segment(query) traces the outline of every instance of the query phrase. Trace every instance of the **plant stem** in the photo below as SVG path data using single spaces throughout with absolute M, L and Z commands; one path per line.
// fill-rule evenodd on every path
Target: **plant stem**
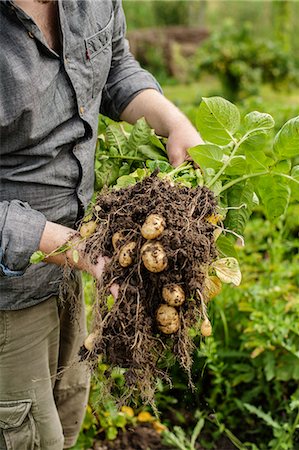
M 167 173 L 167 176 L 171 176 L 171 177 L 178 173 L 182 170 L 188 168 L 192 167 L 191 166 L 191 163 L 184 161 L 186 162 L 184 162 L 180 165 L 174 169 L 170 172 Z
M 266 171 L 255 173 L 244 175 L 243 176 L 233 180 L 228 183 L 226 183 L 220 191 L 219 194 L 223 192 L 228 189 L 234 185 L 247 179 L 263 175 L 270 174 L 283 177 L 296 183 L 299 184 L 299 181 L 294 178 L 293 177 L 283 173 L 267 171 Z
M 231 187 L 236 184 L 250 178 L 257 177 L 257 176 L 264 175 L 269 173 L 269 171 L 262 171 L 264 172 L 260 172 L 251 174 L 244 175 L 231 181 L 230 182 L 225 184 L 219 193 L 219 194 L 223 192 Z
M 207 188 L 211 188 L 223 173 L 227 167 L 230 163 L 232 159 L 243 142 L 245 142 L 251 134 L 256 133 L 263 130 L 263 128 L 257 128 L 247 132 L 240 140 L 241 141 L 236 141 L 233 137 L 234 146 L 230 155 L 226 162 L 225 162 L 221 168 L 211 181 L 211 182 L 207 184 Z
M 143 158 L 134 157 L 130 156 L 123 156 L 121 155 L 113 156 L 102 153 L 99 153 L 96 155 L 101 156 L 103 157 L 101 158 L 96 158 L 101 160 L 110 159 L 114 159 L 129 160 L 145 162 L 145 159 Z

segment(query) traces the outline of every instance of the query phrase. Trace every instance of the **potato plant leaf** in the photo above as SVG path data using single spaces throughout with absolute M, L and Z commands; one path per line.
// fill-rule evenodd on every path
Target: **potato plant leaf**
M 235 185 L 228 191 L 227 196 L 228 207 L 233 209 L 229 209 L 227 213 L 226 218 L 224 223 L 226 228 L 230 229 L 237 233 L 242 235 L 245 227 L 247 223 L 252 212 L 253 206 L 254 206 L 253 197 L 254 190 L 251 182 L 247 181 L 248 182 L 239 183 Z
M 139 118 L 133 127 L 126 146 L 126 150 L 136 155 L 138 150 L 139 146 L 149 144 L 150 142 L 152 132 L 150 127 L 147 123 L 144 118 Z
M 221 149 L 216 145 L 208 144 L 200 145 L 191 148 L 187 151 L 195 163 L 199 165 L 204 172 L 206 168 L 212 168 L 217 170 L 223 165 L 222 161 L 223 153 Z
M 45 253 L 39 250 L 38 250 L 31 255 L 30 259 L 30 263 L 33 264 L 37 264 L 41 262 L 45 259 L 46 255 Z
M 232 283 L 237 286 L 239 286 L 241 282 L 241 273 L 237 259 L 232 257 L 225 258 L 219 259 L 212 263 L 212 266 L 214 269 L 218 278 L 224 283 Z
M 295 199 L 299 201 L 299 165 L 297 165 L 293 167 L 291 172 L 291 176 L 293 180 L 292 182 L 291 180 L 292 195 L 294 198 Z
M 240 114 L 238 108 L 230 102 L 220 97 L 212 97 L 208 98 L 203 98 L 198 110 L 196 118 L 196 125 L 204 140 L 219 145 L 225 145 L 229 143 L 233 140 L 233 136 L 240 126 Z
M 291 119 L 287 122 L 284 125 L 275 137 L 274 142 L 274 150 L 279 154 L 281 158 L 291 158 L 297 156 L 299 153 L 299 116 L 298 116 Z
M 287 208 L 289 202 L 290 196 L 290 188 L 286 179 L 276 175 L 268 174 L 258 179 L 256 184 L 258 189 L 258 194 L 265 208 L 265 212 L 269 220 L 273 220 L 276 219 L 284 214 Z
M 225 170 L 225 174 L 230 176 L 241 175 L 242 175 L 246 173 L 247 166 L 246 157 L 243 155 L 233 156 L 229 164 L 226 168 Z
M 146 159 L 157 160 L 164 161 L 168 161 L 168 158 L 162 152 L 162 151 L 157 148 L 149 144 L 139 145 L 137 155 L 145 158 Z
M 269 114 L 265 113 L 261 113 L 257 111 L 255 111 L 248 113 L 244 118 L 244 124 L 245 130 L 247 133 L 254 134 L 258 133 L 263 130 L 264 131 L 269 130 L 274 128 L 275 123 L 273 117 Z
M 233 257 L 237 259 L 238 257 L 237 252 L 235 248 L 233 238 L 228 236 L 220 235 L 217 240 L 217 241 L 216 245 L 219 252 L 223 257 Z
M 257 151 L 262 152 L 270 148 L 272 144 L 271 141 L 271 136 L 268 130 L 260 130 L 248 135 L 240 145 L 237 154 L 243 154 L 248 155 L 256 153 Z
M 124 134 L 121 129 L 114 125 L 109 125 L 106 130 L 106 137 L 108 148 L 113 147 L 115 147 L 121 155 L 123 154 L 123 150 L 126 146 L 127 142 L 127 138 Z

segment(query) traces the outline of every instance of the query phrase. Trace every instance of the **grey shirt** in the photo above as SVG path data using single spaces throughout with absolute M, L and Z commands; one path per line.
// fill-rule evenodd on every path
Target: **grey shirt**
M 29 265 L 30 256 L 39 246 L 40 239 L 47 220 L 73 227 L 92 197 L 94 177 L 94 152 L 97 136 L 98 112 L 117 120 L 123 110 L 139 91 L 147 88 L 160 89 L 154 78 L 147 72 L 141 69 L 130 53 L 125 36 L 125 20 L 120 0 L 58 0 L 62 45 L 62 54 L 58 55 L 49 48 L 41 32 L 33 20 L 10 1 L 0 1 L 0 181 L 0 309 L 21 309 L 38 303 L 58 293 L 62 275 L 62 269 L 52 264 Z

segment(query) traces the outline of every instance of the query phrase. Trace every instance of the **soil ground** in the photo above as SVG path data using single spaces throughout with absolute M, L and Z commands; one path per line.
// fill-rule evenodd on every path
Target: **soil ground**
M 113 441 L 96 441 L 92 449 L 89 450 L 163 450 L 177 450 L 177 448 L 163 445 L 159 434 L 149 425 L 140 425 L 133 428 L 129 428 L 123 432 L 119 432 L 118 437 Z M 228 439 L 223 438 L 213 450 L 235 450 L 236 448 Z M 206 450 L 197 443 L 196 450 Z

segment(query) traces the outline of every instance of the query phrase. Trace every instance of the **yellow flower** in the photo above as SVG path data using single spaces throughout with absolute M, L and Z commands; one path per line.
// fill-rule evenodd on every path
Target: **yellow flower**
M 131 407 L 127 406 L 122 406 L 121 409 L 122 412 L 128 416 L 132 418 L 133 416 L 134 418 L 134 411 Z
M 154 417 L 148 412 L 147 411 L 143 411 L 138 414 L 137 418 L 139 422 L 152 422 L 154 421 Z
M 154 421 L 152 424 L 152 425 L 156 432 L 160 434 L 161 433 L 166 430 L 167 430 L 167 427 L 160 422 L 158 421 Z

